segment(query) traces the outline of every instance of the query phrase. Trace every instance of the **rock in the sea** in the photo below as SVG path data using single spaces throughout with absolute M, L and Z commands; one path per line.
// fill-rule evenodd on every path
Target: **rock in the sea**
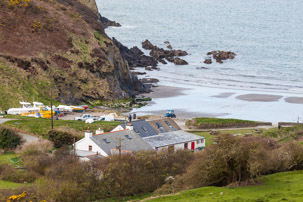
M 212 56 L 216 61 L 218 63 L 222 64 L 223 62 L 223 60 L 232 59 L 234 59 L 236 55 L 234 52 L 228 51 L 222 51 L 218 50 L 216 51 L 212 51 L 207 53 L 207 55 L 212 55 Z
M 185 51 L 181 50 L 174 50 L 174 55 L 177 56 L 185 56 L 189 54 Z
M 187 65 L 188 63 L 188 62 L 180 58 L 176 57 L 174 60 L 174 64 L 179 65 Z
M 115 45 L 119 48 L 122 58 L 126 60 L 128 63 L 130 67 L 142 67 L 153 66 L 157 66 L 157 62 L 158 63 L 156 59 L 152 57 L 144 55 L 142 51 L 137 47 L 136 46 L 130 49 L 123 45 L 118 41 L 114 38 L 113 37 L 113 41 Z
M 203 67 L 196 67 L 196 69 L 201 70 L 207 70 L 209 68 Z
M 170 44 L 170 42 L 168 41 L 164 41 L 164 44 Z
M 150 71 L 152 71 L 152 68 L 150 67 L 145 67 L 145 70 Z
M 173 49 L 171 45 L 170 44 L 166 47 L 171 50 Z
M 147 39 L 143 42 L 142 43 L 142 48 L 146 49 L 147 50 L 152 50 L 154 47 L 152 43 L 148 40 Z
M 133 75 L 145 75 L 147 73 L 145 72 L 132 72 Z
M 210 59 L 205 59 L 204 63 L 207 64 L 212 64 L 212 59 L 208 58 Z
M 121 27 L 121 24 L 117 23 L 118 22 L 112 21 L 110 20 L 105 17 L 101 16 L 100 20 L 102 24 L 104 27 L 105 28 L 110 27 L 108 26 Z
M 159 80 L 155 78 L 144 78 L 139 80 L 143 83 L 155 83 L 159 82 Z

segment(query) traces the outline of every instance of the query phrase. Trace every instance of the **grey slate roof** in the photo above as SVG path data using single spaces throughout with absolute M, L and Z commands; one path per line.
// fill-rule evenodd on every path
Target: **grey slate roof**
M 119 131 L 108 133 L 98 135 L 91 137 L 91 140 L 96 144 L 103 150 L 108 154 L 112 154 L 112 150 L 115 150 L 117 145 L 119 145 L 119 138 L 121 138 L 122 139 L 121 144 L 121 150 L 128 151 L 134 151 L 149 150 L 153 150 L 151 146 L 147 143 L 137 134 L 133 131 L 127 130 L 122 130 L 124 131 Z
M 163 119 L 148 121 L 149 124 L 155 129 L 158 134 L 163 133 L 175 131 L 181 130 L 181 128 L 170 118 L 163 118 Z
M 146 137 L 156 135 L 158 134 L 156 130 L 145 120 L 136 120 L 138 121 L 133 121 L 131 122 L 134 128 L 134 131 L 140 135 L 141 138 Z M 121 127 L 125 128 L 125 123 L 124 123 L 120 125 L 123 126 Z
M 145 141 L 153 147 L 156 148 L 167 146 L 184 143 L 199 140 L 204 139 L 204 137 L 199 136 L 180 130 L 178 130 L 176 131 L 164 133 L 154 136 L 147 137 L 143 138 Z

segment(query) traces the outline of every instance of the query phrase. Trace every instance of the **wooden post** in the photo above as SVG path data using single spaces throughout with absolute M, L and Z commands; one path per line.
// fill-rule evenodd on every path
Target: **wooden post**
M 51 98 L 51 127 L 53 131 L 53 110 L 52 105 L 53 107 L 52 98 L 52 85 L 50 90 Z

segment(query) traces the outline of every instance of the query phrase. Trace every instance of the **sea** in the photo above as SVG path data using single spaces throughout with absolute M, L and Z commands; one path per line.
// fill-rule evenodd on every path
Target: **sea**
M 106 28 L 106 32 L 110 37 L 114 37 L 128 47 L 137 46 L 142 49 L 141 42 L 148 38 L 154 45 L 165 48 L 164 41 L 169 41 L 173 48 L 187 51 L 190 55 L 183 57 L 190 65 L 178 66 L 171 63 L 164 65 L 159 65 L 160 71 L 148 72 L 148 76 L 158 78 L 161 85 L 174 86 L 193 89 L 186 91 L 185 95 L 174 98 L 165 98 L 155 99 L 153 104 L 134 112 L 145 113 L 173 108 L 184 112 L 206 114 L 217 117 L 238 118 L 276 122 L 283 121 L 296 121 L 303 116 L 303 104 L 294 104 L 285 102 L 284 98 L 291 97 L 303 97 L 303 61 L 301 55 L 303 51 L 303 14 L 302 9 L 303 1 L 297 0 L 228 0 L 129 0 L 125 1 L 117 0 L 97 0 L 99 12 L 104 16 L 119 23 L 123 26 Z M 225 61 L 222 65 L 215 62 L 209 65 L 203 63 L 208 52 L 213 50 L 233 51 L 237 54 L 235 59 Z M 267 94 L 283 96 L 280 100 L 273 102 L 250 102 L 236 99 L 240 94 Z M 233 93 L 232 97 L 224 98 L 215 98 L 214 95 L 226 92 Z

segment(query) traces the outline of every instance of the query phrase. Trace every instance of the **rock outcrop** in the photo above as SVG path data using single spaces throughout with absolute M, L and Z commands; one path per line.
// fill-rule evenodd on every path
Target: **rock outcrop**
M 137 47 L 136 46 L 130 49 L 123 45 L 118 41 L 114 38 L 113 39 L 114 44 L 118 47 L 120 52 L 123 59 L 127 61 L 129 66 L 132 67 L 139 67 L 156 66 L 158 63 L 156 59 L 152 57 L 144 55 L 144 53 Z
M 188 54 L 186 51 L 180 50 L 173 50 L 172 47 L 169 42 L 167 41 L 163 42 L 166 44 L 169 44 L 168 46 L 169 50 L 166 50 L 157 46 L 153 45 L 150 41 L 146 39 L 143 43 L 142 41 L 142 47 L 147 50 L 151 50 L 150 52 L 150 56 L 151 56 L 157 60 L 159 62 L 163 64 L 167 64 L 167 62 L 166 61 L 174 63 L 180 65 L 182 65 L 189 64 L 184 60 L 177 57 L 189 55 Z
M 100 22 L 100 16 L 94 1 L 88 0 L 59 0 L 55 1 L 19 1 L 13 5 L 6 1 L 0 1 L 0 79 L 1 85 L 0 108 L 5 109 L 18 106 L 21 100 L 30 101 L 34 98 L 49 105 L 49 91 L 52 86 L 54 99 L 59 102 L 69 104 L 88 103 L 95 100 L 111 100 L 129 97 L 140 92 L 148 92 L 150 89 L 129 72 L 128 65 L 122 57 L 118 48 L 104 32 L 104 27 Z M 136 49 L 131 49 L 137 54 L 142 54 Z M 142 64 L 145 59 L 139 59 Z M 24 6 L 25 2 L 29 6 Z
M 216 61 L 218 63 L 222 64 L 223 62 L 223 60 L 232 59 L 234 59 L 236 55 L 234 52 L 228 51 L 222 51 L 218 50 L 216 51 L 212 51 L 207 53 L 208 56 L 212 56 Z M 204 60 L 204 63 L 209 64 L 211 64 L 212 63 L 211 58 Z
M 109 20 L 109 19 L 103 16 L 101 16 L 100 19 L 101 22 L 105 29 L 106 28 L 107 28 L 111 26 L 116 27 L 121 27 L 121 24 L 117 22 Z

